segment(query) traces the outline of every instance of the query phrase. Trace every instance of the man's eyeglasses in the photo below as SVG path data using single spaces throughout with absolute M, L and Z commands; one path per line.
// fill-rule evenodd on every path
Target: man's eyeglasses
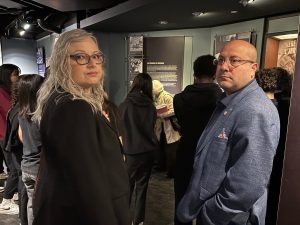
M 80 53 L 76 54 L 70 55 L 70 58 L 74 60 L 80 65 L 84 65 L 89 64 L 89 63 L 91 59 L 97 63 L 95 64 L 102 64 L 104 61 L 104 55 L 101 53 L 97 53 L 90 55 L 83 53 Z
M 213 61 L 214 65 L 222 65 L 226 62 L 229 65 L 235 68 L 246 63 L 253 63 L 251 64 L 255 63 L 254 61 L 241 59 L 235 57 L 231 57 L 227 58 L 227 61 L 226 58 L 220 57 L 217 59 L 216 59 Z

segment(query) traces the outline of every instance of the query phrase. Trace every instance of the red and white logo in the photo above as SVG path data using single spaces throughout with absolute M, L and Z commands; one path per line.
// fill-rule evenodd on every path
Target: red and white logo
M 223 128 L 222 131 L 218 136 L 218 138 L 228 140 L 228 138 L 225 131 L 225 128 Z

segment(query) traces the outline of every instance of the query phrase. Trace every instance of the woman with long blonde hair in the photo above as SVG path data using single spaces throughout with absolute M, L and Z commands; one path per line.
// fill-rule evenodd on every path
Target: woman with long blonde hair
M 50 59 L 50 71 L 38 94 L 37 109 L 33 115 L 33 119 L 40 122 L 40 129 L 42 144 L 42 156 L 34 203 L 34 225 L 63 225 L 67 224 L 78 225 L 94 224 L 99 225 L 129 225 L 129 184 L 121 153 L 121 145 L 115 130 L 111 128 L 108 121 L 102 116 L 103 90 L 103 70 L 104 56 L 97 44 L 96 38 L 84 30 L 77 29 L 63 33 L 56 42 Z

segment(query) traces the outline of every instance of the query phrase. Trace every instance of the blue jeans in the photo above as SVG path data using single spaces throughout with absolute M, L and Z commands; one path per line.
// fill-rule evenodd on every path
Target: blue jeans
M 35 187 L 36 183 L 37 176 L 31 174 L 25 173 L 27 172 L 22 172 L 22 179 L 25 185 L 27 192 L 28 198 L 27 209 L 28 225 L 32 225 L 33 221 L 33 206 L 32 201 Z

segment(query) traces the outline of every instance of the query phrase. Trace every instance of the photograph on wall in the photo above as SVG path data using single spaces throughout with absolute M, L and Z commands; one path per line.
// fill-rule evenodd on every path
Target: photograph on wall
M 38 64 L 38 74 L 42 76 L 46 75 L 45 74 L 46 68 L 45 64 Z
M 139 73 L 142 73 L 143 71 L 143 64 L 144 54 L 143 50 L 144 46 L 143 41 L 143 36 L 130 36 L 128 39 L 128 89 L 129 89 L 135 76 Z
M 43 64 L 44 62 L 44 54 L 45 56 L 44 52 L 44 48 L 42 47 L 38 47 L 37 50 L 36 55 L 37 59 L 36 57 L 37 61 L 37 64 Z
M 295 67 L 296 53 L 297 39 L 290 39 L 286 40 L 282 40 L 279 42 L 278 53 L 277 66 L 286 69 L 289 73 L 293 75 L 294 73 Z
M 135 76 L 138 74 L 143 72 L 143 58 L 141 58 L 129 57 L 128 63 L 129 69 L 128 83 L 128 87 L 129 89 L 131 85 Z
M 255 45 L 256 40 L 253 39 L 256 37 L 256 36 L 254 32 L 241 32 L 243 33 L 239 33 L 224 35 L 217 35 L 215 36 L 214 45 L 214 54 L 217 58 L 221 50 L 226 43 L 231 41 L 234 40 L 244 40 L 251 43 Z
M 129 55 L 132 56 L 143 56 L 143 36 L 130 36 L 129 39 Z
M 164 86 L 165 90 L 173 94 L 181 92 L 183 73 L 184 44 L 184 37 L 153 37 L 144 39 L 145 67 L 145 71 L 150 74 L 152 78 L 160 81 Z

